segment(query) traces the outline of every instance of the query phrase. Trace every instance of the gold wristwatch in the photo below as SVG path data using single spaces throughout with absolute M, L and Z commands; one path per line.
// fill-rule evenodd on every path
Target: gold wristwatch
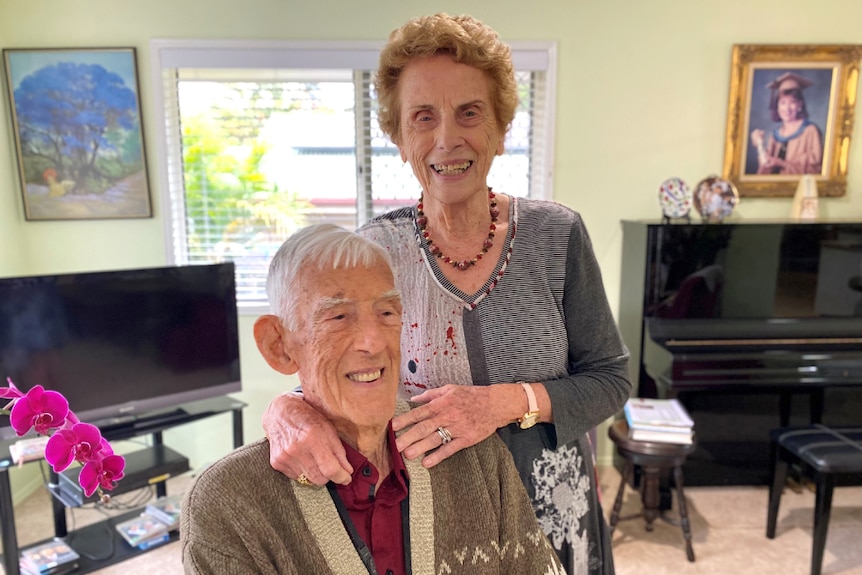
M 523 381 L 519 382 L 523 387 L 528 399 L 528 412 L 521 417 L 517 421 L 521 429 L 527 429 L 533 427 L 538 421 L 539 411 L 536 397 L 530 385 Z

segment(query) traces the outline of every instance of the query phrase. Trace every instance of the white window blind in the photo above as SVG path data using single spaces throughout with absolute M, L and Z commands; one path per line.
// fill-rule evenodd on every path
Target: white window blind
M 408 165 L 402 163 L 397 149 L 379 129 L 373 81 L 380 45 L 372 43 L 320 43 L 153 40 L 152 55 L 160 133 L 159 161 L 169 261 L 181 265 L 232 260 L 236 265 L 238 299 L 242 310 L 266 304 L 265 279 L 270 258 L 288 235 L 304 225 L 325 220 L 352 229 L 389 210 L 414 204 L 421 191 Z M 553 44 L 512 46 L 521 103 L 505 141 L 506 153 L 494 160 L 488 184 L 511 195 L 540 198 L 551 198 Z

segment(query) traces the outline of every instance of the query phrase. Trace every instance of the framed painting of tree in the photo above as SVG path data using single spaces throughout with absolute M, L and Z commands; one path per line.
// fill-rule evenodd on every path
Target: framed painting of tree
M 87 48 L 83 49 L 4 49 L 3 54 L 25 218 L 30 221 L 135 218 L 152 217 L 152 209 L 145 155 L 135 48 Z

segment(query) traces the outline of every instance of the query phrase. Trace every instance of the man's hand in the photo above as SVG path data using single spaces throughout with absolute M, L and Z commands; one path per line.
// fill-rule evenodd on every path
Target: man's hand
M 423 458 L 422 463 L 426 468 L 432 467 L 458 451 L 476 444 L 487 438 L 499 428 L 514 420 L 522 404 L 526 405 L 526 399 L 520 385 L 510 384 L 497 384 L 490 386 L 472 386 L 450 385 L 426 391 L 412 398 L 413 402 L 423 404 L 393 419 L 393 430 L 398 431 L 409 428 L 397 438 L 397 448 L 409 459 L 413 459 L 439 447 L 436 451 Z M 442 426 L 451 434 L 452 440 L 444 445 L 437 429 Z
M 330 480 L 343 486 L 350 482 L 353 470 L 347 460 L 344 448 L 332 424 L 313 408 L 304 401 L 300 393 L 284 393 L 273 400 L 266 409 L 262 421 L 265 433 L 270 443 L 270 463 L 273 468 L 292 479 L 296 479 L 302 475 L 315 485 L 324 485 Z

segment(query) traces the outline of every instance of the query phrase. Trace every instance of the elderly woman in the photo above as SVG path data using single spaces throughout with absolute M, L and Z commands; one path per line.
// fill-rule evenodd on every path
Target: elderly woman
M 380 105 L 380 125 L 398 147 L 403 160 L 409 162 L 422 190 L 416 205 L 386 214 L 366 225 L 358 232 L 385 247 L 393 259 L 399 292 L 405 293 L 400 395 L 422 405 L 394 419 L 395 431 L 413 426 L 398 437 L 397 447 L 409 459 L 420 458 L 425 467 L 440 465 L 456 453 L 497 433 L 509 447 L 540 523 L 570 574 L 613 573 L 612 553 L 598 499 L 593 455 L 587 432 L 623 407 L 632 387 L 627 375 L 628 353 L 619 336 L 603 288 L 601 275 L 583 222 L 577 213 L 557 203 L 517 198 L 489 188 L 486 179 L 495 156 L 503 152 L 505 134 L 513 119 L 518 100 L 510 51 L 493 30 L 469 16 L 438 15 L 414 19 L 392 33 L 381 54 L 376 82 Z M 277 397 L 264 416 L 264 427 L 272 444 L 271 464 L 279 471 L 317 483 L 347 481 L 353 468 L 322 418 L 297 394 Z
M 200 474 L 186 497 L 180 523 L 186 574 L 238 575 L 263 574 L 370 574 L 389 575 L 455 573 L 474 574 L 562 574 L 562 568 L 537 524 L 524 489 L 504 445 L 495 437 L 457 454 L 429 471 L 416 462 L 405 461 L 397 450 L 390 420 L 395 412 L 409 409 L 403 402 L 396 407 L 400 360 L 401 304 L 385 250 L 368 240 L 335 226 L 324 224 L 303 229 L 285 242 L 272 261 L 266 287 L 275 314 L 259 318 L 254 327 L 255 341 L 268 364 L 282 374 L 298 373 L 306 401 L 332 424 L 354 471 L 347 485 L 322 488 L 292 481 L 269 467 L 269 445 L 264 439 L 235 451 Z

